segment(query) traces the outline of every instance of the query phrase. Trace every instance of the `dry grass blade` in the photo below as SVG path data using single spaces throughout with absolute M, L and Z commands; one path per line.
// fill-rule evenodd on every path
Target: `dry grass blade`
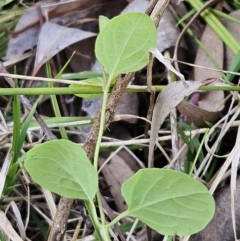
M 237 231 L 236 216 L 236 212 L 235 214 L 236 209 L 235 208 L 236 194 L 237 184 L 236 186 L 237 180 L 237 173 L 239 164 L 240 156 L 240 151 L 238 151 L 235 155 L 233 161 L 232 159 L 231 172 L 231 180 L 230 184 L 231 200 L 231 208 L 232 220 L 234 236 L 235 240 L 237 240 Z M 240 127 L 238 127 L 238 132 L 236 142 L 240 141 Z
M 55 201 L 53 197 L 53 195 L 50 191 L 43 188 L 42 189 L 42 190 L 48 205 L 48 207 L 50 211 L 52 219 L 53 219 L 55 214 L 56 214 L 56 208 L 57 210 L 56 206 Z
M 6 156 L 3 164 L 1 169 L 0 176 L 0 193 L 2 197 L 2 192 L 3 192 L 6 179 L 6 178 L 9 168 L 11 161 L 12 155 L 11 157 L 10 148 L 9 146 L 9 150 Z
M 11 201 L 10 204 L 14 214 L 16 218 L 17 224 L 18 229 L 22 239 L 24 240 L 26 239 L 26 235 L 24 226 L 20 211 L 19 210 L 19 209 L 14 201 Z
M 11 224 L 4 213 L 5 212 L 0 211 L 0 229 L 4 231 L 4 232 L 11 240 L 18 241 L 23 241 L 17 233 L 13 228 Z

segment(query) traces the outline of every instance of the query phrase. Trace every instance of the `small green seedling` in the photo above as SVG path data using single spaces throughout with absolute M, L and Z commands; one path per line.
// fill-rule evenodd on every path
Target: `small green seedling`
M 89 214 L 91 218 L 100 241 L 110 241 L 108 230 L 110 228 L 124 217 L 129 216 L 137 218 L 153 229 L 162 234 L 167 235 L 190 235 L 203 229 L 213 217 L 215 206 L 213 197 L 210 195 L 206 187 L 198 181 L 183 173 L 171 170 L 161 169 L 143 169 L 139 171 L 122 185 L 122 194 L 129 208 L 107 224 L 100 222 L 96 210 L 94 203 L 94 197 L 100 198 L 98 184 L 97 166 L 99 148 L 102 136 L 107 96 L 111 82 L 120 74 L 138 70 L 145 66 L 148 62 L 149 50 L 156 47 L 156 29 L 152 21 L 146 14 L 138 13 L 129 13 L 114 18 L 110 20 L 102 17 L 101 24 L 101 31 L 96 41 L 95 51 L 98 59 L 105 69 L 103 73 L 102 85 L 103 93 L 103 98 L 102 117 L 100 125 L 100 131 L 94 159 L 94 165 L 91 164 L 83 149 L 78 145 L 66 140 L 55 140 L 47 142 L 36 147 L 29 151 L 26 155 L 24 166 L 34 180 L 43 187 L 68 198 L 79 198 L 84 200 Z M 98 205 L 101 214 L 103 207 Z M 104 73 L 107 70 L 108 75 Z

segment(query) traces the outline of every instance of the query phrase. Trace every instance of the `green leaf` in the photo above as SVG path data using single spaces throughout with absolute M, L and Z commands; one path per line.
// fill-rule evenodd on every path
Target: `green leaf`
M 139 171 L 122 185 L 122 193 L 128 205 L 128 209 L 125 214 L 139 219 L 158 232 L 165 235 L 172 235 L 176 234 L 181 236 L 193 234 L 203 229 L 213 217 L 215 208 L 214 199 L 209 193 L 206 187 L 198 181 L 183 173 L 171 170 L 155 169 L 144 169 Z
M 102 77 L 102 74 L 98 72 L 92 71 L 82 71 L 84 72 L 72 73 L 63 74 L 58 78 L 63 79 L 69 80 L 78 79 L 86 79 L 93 78 Z
M 24 165 L 34 181 L 43 187 L 51 191 L 68 198 L 76 198 L 92 200 L 96 194 L 98 182 L 97 172 L 91 164 L 82 147 L 67 140 L 53 140 L 40 145 L 34 148 L 27 153 Z
M 148 15 L 141 13 L 128 13 L 116 17 L 110 20 L 103 29 L 100 33 L 97 38 L 95 47 L 96 57 L 100 62 L 108 71 L 111 78 L 112 79 L 121 73 L 124 73 L 136 71 L 144 67 L 148 62 L 149 57 L 148 51 L 156 46 L 156 41 L 157 37 L 155 25 Z
M 235 56 L 230 66 L 228 71 L 234 72 L 238 72 L 240 68 L 240 49 Z M 235 76 L 234 74 L 229 74 L 231 73 L 227 74 L 227 78 L 229 82 L 233 82 L 232 81 Z
M 104 16 L 99 16 L 99 27 L 101 32 L 103 29 L 110 20 L 110 19 Z
M 101 86 L 103 85 L 103 81 L 104 81 L 102 77 L 96 77 L 98 78 L 93 78 L 80 81 L 82 82 L 86 82 L 84 83 L 97 86 Z M 77 96 L 81 98 L 87 98 L 85 99 L 89 98 L 91 99 L 93 98 L 97 98 L 102 96 L 102 93 L 94 94 L 95 93 L 91 94 L 75 94 L 75 96 Z M 82 87 L 77 84 L 72 84 L 68 86 L 70 87 L 68 88 L 80 88 Z

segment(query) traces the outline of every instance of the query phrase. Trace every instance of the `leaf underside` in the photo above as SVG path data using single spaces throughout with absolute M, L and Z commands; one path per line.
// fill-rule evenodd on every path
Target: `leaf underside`
M 82 147 L 67 140 L 53 140 L 40 145 L 34 148 L 28 152 L 24 165 L 34 181 L 43 187 L 51 191 L 68 198 L 78 198 L 92 200 L 96 193 L 98 180 L 96 171 L 87 157 Z
M 124 184 L 122 188 L 122 193 L 128 205 L 128 215 L 132 216 L 139 219 L 158 232 L 165 235 L 174 235 L 176 234 L 181 236 L 193 234 L 203 229 L 212 218 L 214 214 L 215 206 L 213 197 L 209 193 L 206 187 L 198 181 L 183 173 L 171 170 L 149 169 L 140 170 L 140 171 L 126 182 Z

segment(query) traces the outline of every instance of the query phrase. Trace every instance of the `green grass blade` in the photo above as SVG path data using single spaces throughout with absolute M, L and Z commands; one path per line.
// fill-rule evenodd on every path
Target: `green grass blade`
M 240 68 L 240 49 L 237 54 L 235 56 L 230 66 L 229 71 L 236 72 L 238 72 Z M 233 79 L 235 75 L 233 74 L 227 74 L 227 78 L 230 83 Z
M 240 49 L 240 46 L 238 42 L 229 32 L 218 19 L 210 10 L 205 10 L 205 11 L 201 13 L 201 15 L 203 18 L 212 28 L 218 35 L 222 40 L 232 51 L 235 55 Z M 203 3 L 199 0 L 187 0 L 190 4 L 196 11 L 200 10 L 203 6 Z

